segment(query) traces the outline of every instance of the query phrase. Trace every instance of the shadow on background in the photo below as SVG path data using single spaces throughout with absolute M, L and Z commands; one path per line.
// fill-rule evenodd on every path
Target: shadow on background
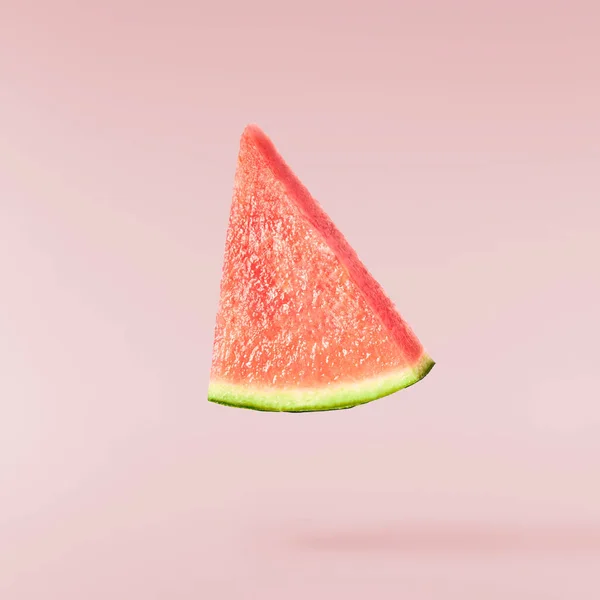
M 286 545 L 291 545 L 297 550 L 311 552 L 357 553 L 394 553 L 410 555 L 456 555 L 526 554 L 563 556 L 577 554 L 600 556 L 600 526 L 586 527 L 544 527 L 500 526 L 420 523 L 371 528 L 356 528 L 334 529 L 298 527 L 296 532 L 288 531 L 284 538 Z

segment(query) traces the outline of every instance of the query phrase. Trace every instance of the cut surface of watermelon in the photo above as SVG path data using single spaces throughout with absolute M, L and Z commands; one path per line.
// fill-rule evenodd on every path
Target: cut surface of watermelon
M 430 371 L 434 363 L 408 325 L 328 216 L 283 160 L 268 137 L 257 126 L 249 125 L 241 137 L 226 243 L 208 396 L 211 402 L 257 410 L 297 412 L 348 408 L 380 398 L 418 382 Z

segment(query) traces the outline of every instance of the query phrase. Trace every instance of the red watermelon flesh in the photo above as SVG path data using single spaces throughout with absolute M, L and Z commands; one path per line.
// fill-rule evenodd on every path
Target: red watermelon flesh
M 298 412 L 347 408 L 385 396 L 420 381 L 435 365 L 415 335 L 335 225 L 286 164 L 268 137 L 257 126 L 247 126 L 241 139 L 226 245 L 208 399 L 218 403 L 261 410 Z

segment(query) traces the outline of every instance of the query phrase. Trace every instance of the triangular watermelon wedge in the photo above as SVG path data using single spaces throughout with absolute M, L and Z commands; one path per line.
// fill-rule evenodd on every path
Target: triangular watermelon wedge
M 417 338 L 328 216 L 283 160 L 268 137 L 257 126 L 251 125 L 244 130 L 241 140 L 227 236 L 208 396 L 210 401 L 226 405 L 268 411 L 302 412 L 348 408 L 377 399 L 418 382 L 430 371 L 434 364 Z

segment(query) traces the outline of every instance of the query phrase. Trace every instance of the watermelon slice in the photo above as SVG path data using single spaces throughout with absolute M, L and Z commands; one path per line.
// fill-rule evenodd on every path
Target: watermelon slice
M 381 288 L 321 207 L 286 164 L 268 137 L 257 126 L 251 125 L 244 130 L 241 140 L 227 235 L 208 396 L 210 402 L 265 411 L 303 412 L 348 408 L 377 399 L 418 382 L 432 369 L 434 362 Z

